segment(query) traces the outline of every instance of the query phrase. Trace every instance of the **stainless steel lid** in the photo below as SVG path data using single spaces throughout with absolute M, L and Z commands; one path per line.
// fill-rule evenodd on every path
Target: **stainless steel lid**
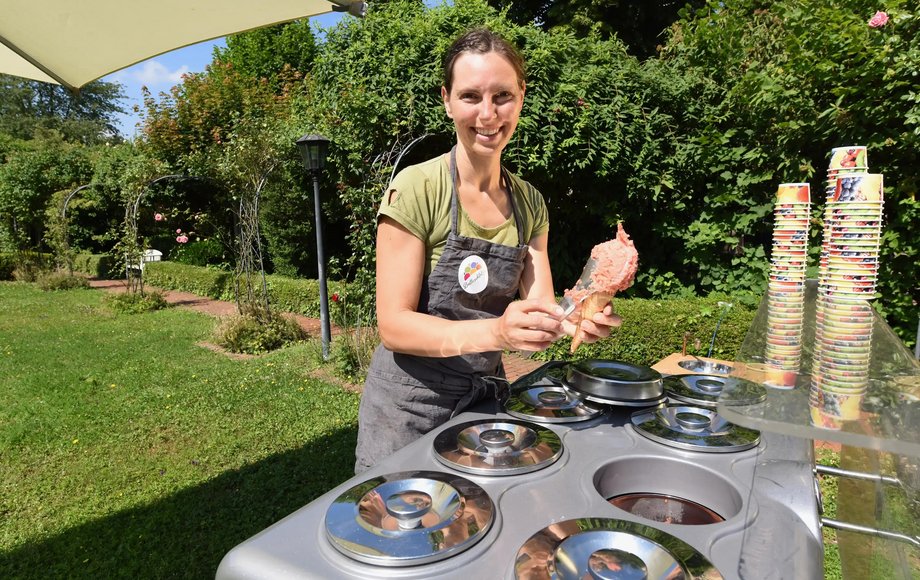
M 606 579 L 632 579 L 667 580 L 702 578 L 709 580 L 722 579 L 721 575 L 707 559 L 690 545 L 663 531 L 634 522 L 602 518 L 580 518 L 552 524 L 530 537 L 518 551 L 515 561 L 515 577 L 519 579 L 550 578 L 565 580 Z
M 506 412 L 514 417 L 546 423 L 564 423 L 590 420 L 605 412 L 601 409 L 587 404 L 572 394 L 561 386 L 536 385 L 512 391 L 505 405 Z
M 760 438 L 759 432 L 730 423 L 713 410 L 699 406 L 669 405 L 662 408 L 639 411 L 631 414 L 631 420 L 638 433 L 652 440 L 673 447 L 688 450 L 704 452 L 736 452 L 752 448 L 758 445 Z
M 350 488 L 333 501 L 325 516 L 326 535 L 334 547 L 348 557 L 366 563 L 391 567 L 406 566 L 434 562 L 464 551 L 480 540 L 488 531 L 494 520 L 494 504 L 485 491 L 474 483 L 458 475 L 427 471 L 395 473 L 374 478 Z
M 677 363 L 680 367 L 688 370 L 694 373 L 727 375 L 731 373 L 734 368 L 730 365 L 709 361 L 705 361 L 699 358 L 692 360 L 684 360 Z
M 557 364 L 546 369 L 545 373 L 545 377 L 554 383 L 561 384 L 565 379 L 567 372 L 568 363 L 564 363 L 560 364 Z
M 664 378 L 664 386 L 665 392 L 669 399 L 678 402 L 715 408 L 723 391 L 731 391 L 732 395 L 730 399 L 732 405 L 745 406 L 758 404 L 764 402 L 766 398 L 766 388 L 761 384 L 737 377 L 696 374 L 685 374 L 681 375 L 672 375 Z
M 560 437 L 549 428 L 513 419 L 504 420 L 484 419 L 460 424 L 446 428 L 437 435 L 434 441 L 435 456 L 438 461 L 454 469 L 478 475 L 517 475 L 538 470 L 550 465 L 560 457 L 563 447 Z
M 599 359 L 587 359 L 568 365 L 564 385 L 578 396 L 593 401 L 609 404 L 633 406 L 656 404 L 664 397 L 662 377 L 659 372 L 649 367 L 631 364 L 619 361 Z

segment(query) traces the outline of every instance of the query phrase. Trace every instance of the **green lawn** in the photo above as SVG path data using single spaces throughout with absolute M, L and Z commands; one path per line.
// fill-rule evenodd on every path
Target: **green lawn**
M 358 396 L 308 376 L 317 361 L 315 345 L 297 346 L 254 359 L 239 362 L 195 345 L 209 336 L 215 320 L 188 310 L 172 309 L 138 315 L 115 315 L 102 304 L 103 293 L 92 289 L 47 294 L 27 284 L 0 283 L 0 578 L 211 578 L 227 550 L 347 479 L 352 474 Z

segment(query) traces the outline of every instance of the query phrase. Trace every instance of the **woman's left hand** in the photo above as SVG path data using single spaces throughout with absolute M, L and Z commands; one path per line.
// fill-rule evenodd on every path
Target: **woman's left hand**
M 592 318 L 581 320 L 580 326 L 585 333 L 583 343 L 592 343 L 609 336 L 612 328 L 620 326 L 622 322 L 621 318 L 613 312 L 612 305 L 608 304 L 602 311 L 594 314 Z M 574 336 L 577 329 L 578 322 L 581 316 L 580 308 L 563 321 L 563 329 L 566 334 L 570 336 Z

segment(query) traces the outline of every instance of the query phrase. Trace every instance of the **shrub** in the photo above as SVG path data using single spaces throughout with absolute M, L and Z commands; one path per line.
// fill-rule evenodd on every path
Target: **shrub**
M 75 272 L 79 272 L 91 277 L 103 279 L 106 278 L 124 275 L 123 269 L 123 263 L 115 260 L 109 254 L 95 254 L 81 253 L 74 256 L 73 268 Z
M 348 328 L 332 342 L 332 358 L 334 365 L 334 371 L 337 376 L 353 384 L 363 383 L 373 354 L 380 341 L 376 328 L 371 327 Z
M 41 274 L 51 269 L 53 261 L 49 254 L 31 251 L 19 251 L 10 255 L 12 262 L 12 279 L 23 282 L 35 282 Z
M 14 278 L 13 274 L 15 267 L 15 262 L 13 256 L 9 254 L 0 254 L 0 280 L 13 280 Z
M 229 253 L 221 242 L 215 239 L 207 239 L 205 240 L 188 242 L 188 243 L 180 245 L 169 254 L 169 260 L 178 263 L 197 266 L 217 266 L 223 268 L 229 268 L 230 262 Z
M 278 349 L 290 343 L 306 340 L 309 336 L 305 330 L 293 319 L 276 312 L 259 311 L 251 310 L 239 315 L 227 317 L 220 322 L 215 331 L 215 342 L 220 346 L 232 352 L 237 353 L 257 354 Z
M 142 293 L 137 293 L 131 292 L 107 294 L 103 297 L 103 302 L 115 311 L 130 314 L 137 314 L 166 308 L 168 304 L 163 294 L 157 291 L 146 291 Z
M 36 281 L 39 288 L 46 291 L 68 290 L 78 288 L 89 288 L 88 280 L 84 276 L 78 275 L 74 275 L 61 271 L 43 273 L 38 276 Z

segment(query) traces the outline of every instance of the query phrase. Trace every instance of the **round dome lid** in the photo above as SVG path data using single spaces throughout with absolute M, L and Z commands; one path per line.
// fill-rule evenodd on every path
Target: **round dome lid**
M 352 559 L 371 564 L 394 567 L 429 563 L 446 558 L 468 549 L 486 535 L 494 520 L 494 504 L 485 491 L 474 483 L 458 475 L 427 471 L 393 473 L 373 478 L 350 488 L 333 501 L 325 516 L 326 535 L 336 549 Z
M 664 396 L 662 377 L 659 372 L 649 367 L 612 360 L 600 359 L 586 359 L 568 365 L 564 386 L 581 398 L 607 404 L 629 406 L 650 406 L 660 403 Z
M 758 445 L 760 438 L 759 432 L 730 423 L 713 410 L 699 406 L 669 405 L 662 408 L 645 410 L 633 413 L 631 420 L 637 432 L 649 439 L 673 447 L 688 450 L 706 452 L 736 452 L 752 448 Z
M 592 419 L 602 414 L 604 410 L 587 404 L 560 386 L 537 385 L 513 391 L 505 405 L 506 412 L 514 417 L 546 423 L 563 423 L 583 421 Z
M 505 420 L 484 419 L 455 425 L 442 430 L 434 440 L 435 457 L 440 462 L 459 471 L 481 475 L 515 475 L 539 470 L 555 462 L 561 455 L 563 447 L 560 437 L 550 429 L 523 421 L 511 419 Z
M 672 580 L 704 577 L 708 580 L 722 579 L 721 575 L 707 559 L 690 545 L 663 531 L 634 522 L 603 518 L 581 518 L 552 524 L 530 537 L 518 551 L 515 561 L 515 577 L 520 579 L 529 578 L 557 578 L 561 580 L 606 579 L 627 579 Z
M 683 403 L 715 408 L 723 392 L 731 392 L 731 405 L 742 406 L 753 405 L 764 402 L 766 398 L 766 388 L 761 384 L 737 377 L 695 374 L 670 375 L 664 378 L 664 388 L 669 399 Z

